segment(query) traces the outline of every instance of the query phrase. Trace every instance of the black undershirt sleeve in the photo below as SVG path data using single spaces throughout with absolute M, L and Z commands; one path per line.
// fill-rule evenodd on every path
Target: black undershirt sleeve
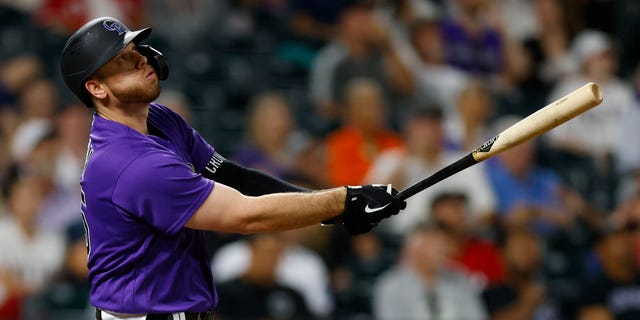
M 257 196 L 274 193 L 287 192 L 309 192 L 311 190 L 294 185 L 276 177 L 267 174 L 254 169 L 247 168 L 225 158 L 216 152 L 211 159 L 202 172 L 202 176 L 231 187 L 246 195 L 253 196 Z

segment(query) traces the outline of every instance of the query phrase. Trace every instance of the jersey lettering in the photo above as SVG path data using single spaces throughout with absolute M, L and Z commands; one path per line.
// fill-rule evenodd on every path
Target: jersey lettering
M 214 174 L 223 162 L 225 158 L 216 152 L 214 154 L 208 163 L 205 168 L 208 171 L 212 174 Z

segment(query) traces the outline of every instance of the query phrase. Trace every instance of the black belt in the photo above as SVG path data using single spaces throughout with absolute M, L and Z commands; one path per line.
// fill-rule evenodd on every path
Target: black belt
M 186 320 L 211 320 L 213 312 L 209 311 L 207 312 L 194 313 L 192 312 L 182 312 L 186 315 Z M 165 314 L 148 314 L 145 319 L 148 320 L 179 320 L 174 318 L 172 313 L 167 313 Z M 101 316 L 102 311 L 96 308 L 96 320 L 102 320 L 102 314 Z

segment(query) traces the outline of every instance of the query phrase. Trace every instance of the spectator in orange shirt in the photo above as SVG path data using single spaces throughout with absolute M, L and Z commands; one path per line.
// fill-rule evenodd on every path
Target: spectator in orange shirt
M 401 145 L 402 140 L 398 134 L 387 128 L 385 121 L 386 117 L 386 108 L 381 88 L 377 83 L 368 79 L 362 78 L 351 81 L 346 88 L 345 101 L 345 119 L 343 126 L 330 134 L 326 138 L 328 174 L 332 185 L 356 185 L 361 183 L 373 160 L 381 151 Z

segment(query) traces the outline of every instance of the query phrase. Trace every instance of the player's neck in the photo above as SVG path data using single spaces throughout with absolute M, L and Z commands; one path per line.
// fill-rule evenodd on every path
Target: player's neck
M 125 108 L 119 107 L 107 107 L 97 106 L 96 111 L 99 116 L 108 120 L 114 121 L 129 127 L 143 134 L 148 134 L 147 118 L 149 109 L 148 104 L 143 105 L 145 106 L 134 106 Z

